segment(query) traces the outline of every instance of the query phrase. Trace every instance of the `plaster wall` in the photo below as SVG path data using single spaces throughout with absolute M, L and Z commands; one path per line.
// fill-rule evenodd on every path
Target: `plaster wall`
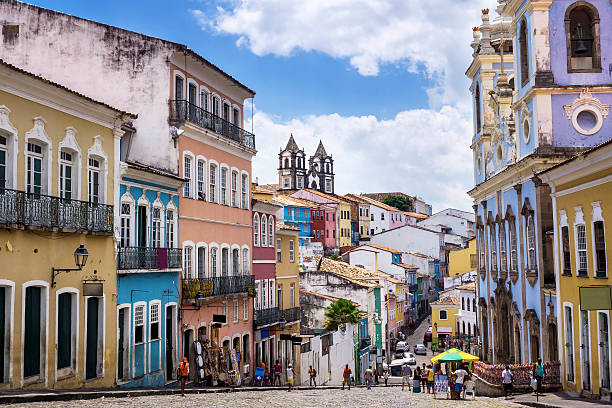
M 430 256 L 434 258 L 438 258 L 440 254 L 439 245 L 439 238 L 437 233 L 421 229 L 407 225 L 396 229 L 373 235 L 370 240 L 370 243 L 390 247 L 405 252 L 418 252 Z

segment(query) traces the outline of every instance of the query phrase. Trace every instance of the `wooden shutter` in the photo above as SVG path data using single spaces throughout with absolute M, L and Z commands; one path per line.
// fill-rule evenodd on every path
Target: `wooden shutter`
M 58 296 L 58 314 L 57 329 L 58 333 L 57 344 L 57 368 L 59 369 L 71 366 L 71 352 L 72 338 L 71 326 L 72 314 L 71 293 L 63 293 Z
M 25 311 L 24 355 L 23 357 L 24 365 L 24 377 L 28 377 L 40 374 L 41 340 L 41 288 L 34 286 L 26 288 Z

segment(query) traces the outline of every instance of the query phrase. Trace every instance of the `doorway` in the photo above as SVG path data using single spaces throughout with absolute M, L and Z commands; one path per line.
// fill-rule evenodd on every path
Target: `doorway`
M 581 319 L 581 354 L 582 376 L 582 380 L 583 390 L 591 391 L 590 358 L 590 339 L 589 332 L 590 328 L 589 319 L 589 311 L 580 311 Z
M 99 297 L 89 297 L 87 300 L 86 333 L 87 331 L 86 340 L 86 356 L 85 379 L 97 378 L 98 358 L 98 349 L 99 327 Z
M 165 351 L 166 373 L 166 381 L 170 381 L 174 380 L 175 364 L 175 353 L 176 331 L 176 325 L 174 317 L 176 316 L 176 306 L 166 306 L 166 313 L 165 336 Z
M 119 329 L 118 346 L 117 366 L 118 380 L 123 381 L 127 381 L 129 377 L 129 335 L 128 337 L 129 329 L 129 308 L 124 307 L 124 308 L 119 309 L 118 316 L 118 327 Z
M 601 373 L 601 379 L 600 384 L 601 388 L 610 389 L 610 355 L 609 332 L 609 326 L 608 315 L 605 313 L 599 312 L 599 340 L 600 354 L 599 352 L 600 360 L 599 365 Z
M 189 329 L 184 331 L 183 336 L 183 356 L 181 357 L 185 357 L 189 360 L 188 361 L 192 367 L 195 367 L 192 360 L 191 350 L 191 346 L 194 340 L 194 331 L 193 329 Z M 191 377 L 191 372 L 190 375 Z
M 137 242 L 137 246 L 143 248 L 147 246 L 147 212 L 145 206 L 138 206 L 137 216 L 138 218 L 138 227 Z

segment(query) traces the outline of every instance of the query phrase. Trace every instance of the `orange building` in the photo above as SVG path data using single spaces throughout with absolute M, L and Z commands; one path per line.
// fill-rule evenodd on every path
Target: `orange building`
M 243 101 L 254 96 L 254 92 L 217 68 L 193 56 L 183 56 L 171 61 L 171 121 L 180 152 L 180 175 L 186 180 L 179 198 L 180 216 L 179 238 L 183 249 L 183 267 L 181 298 L 182 355 L 194 359 L 193 340 L 208 340 L 213 347 L 221 347 L 226 354 L 235 349 L 240 360 L 238 369 L 243 376 L 247 372 L 252 373 L 253 337 L 253 305 L 254 283 L 250 268 L 253 230 L 251 220 L 251 161 L 256 152 L 254 135 L 243 130 Z

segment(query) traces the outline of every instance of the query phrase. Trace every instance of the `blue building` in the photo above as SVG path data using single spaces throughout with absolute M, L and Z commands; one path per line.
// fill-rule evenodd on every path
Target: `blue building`
M 307 245 L 311 240 L 311 225 L 312 221 L 311 216 L 311 206 L 314 204 L 307 202 L 307 201 L 285 196 L 279 196 L 274 198 L 275 203 L 282 206 L 282 220 L 285 225 L 291 226 L 299 229 L 299 245 L 302 246 Z
M 118 385 L 123 387 L 140 386 L 162 386 L 176 379 L 176 369 L 178 362 L 179 287 L 182 257 L 181 250 L 178 246 L 178 194 L 183 180 L 176 176 L 140 165 L 122 163 L 117 210 L 115 222 L 118 237 L 117 260 L 117 308 L 118 340 L 117 371 Z

